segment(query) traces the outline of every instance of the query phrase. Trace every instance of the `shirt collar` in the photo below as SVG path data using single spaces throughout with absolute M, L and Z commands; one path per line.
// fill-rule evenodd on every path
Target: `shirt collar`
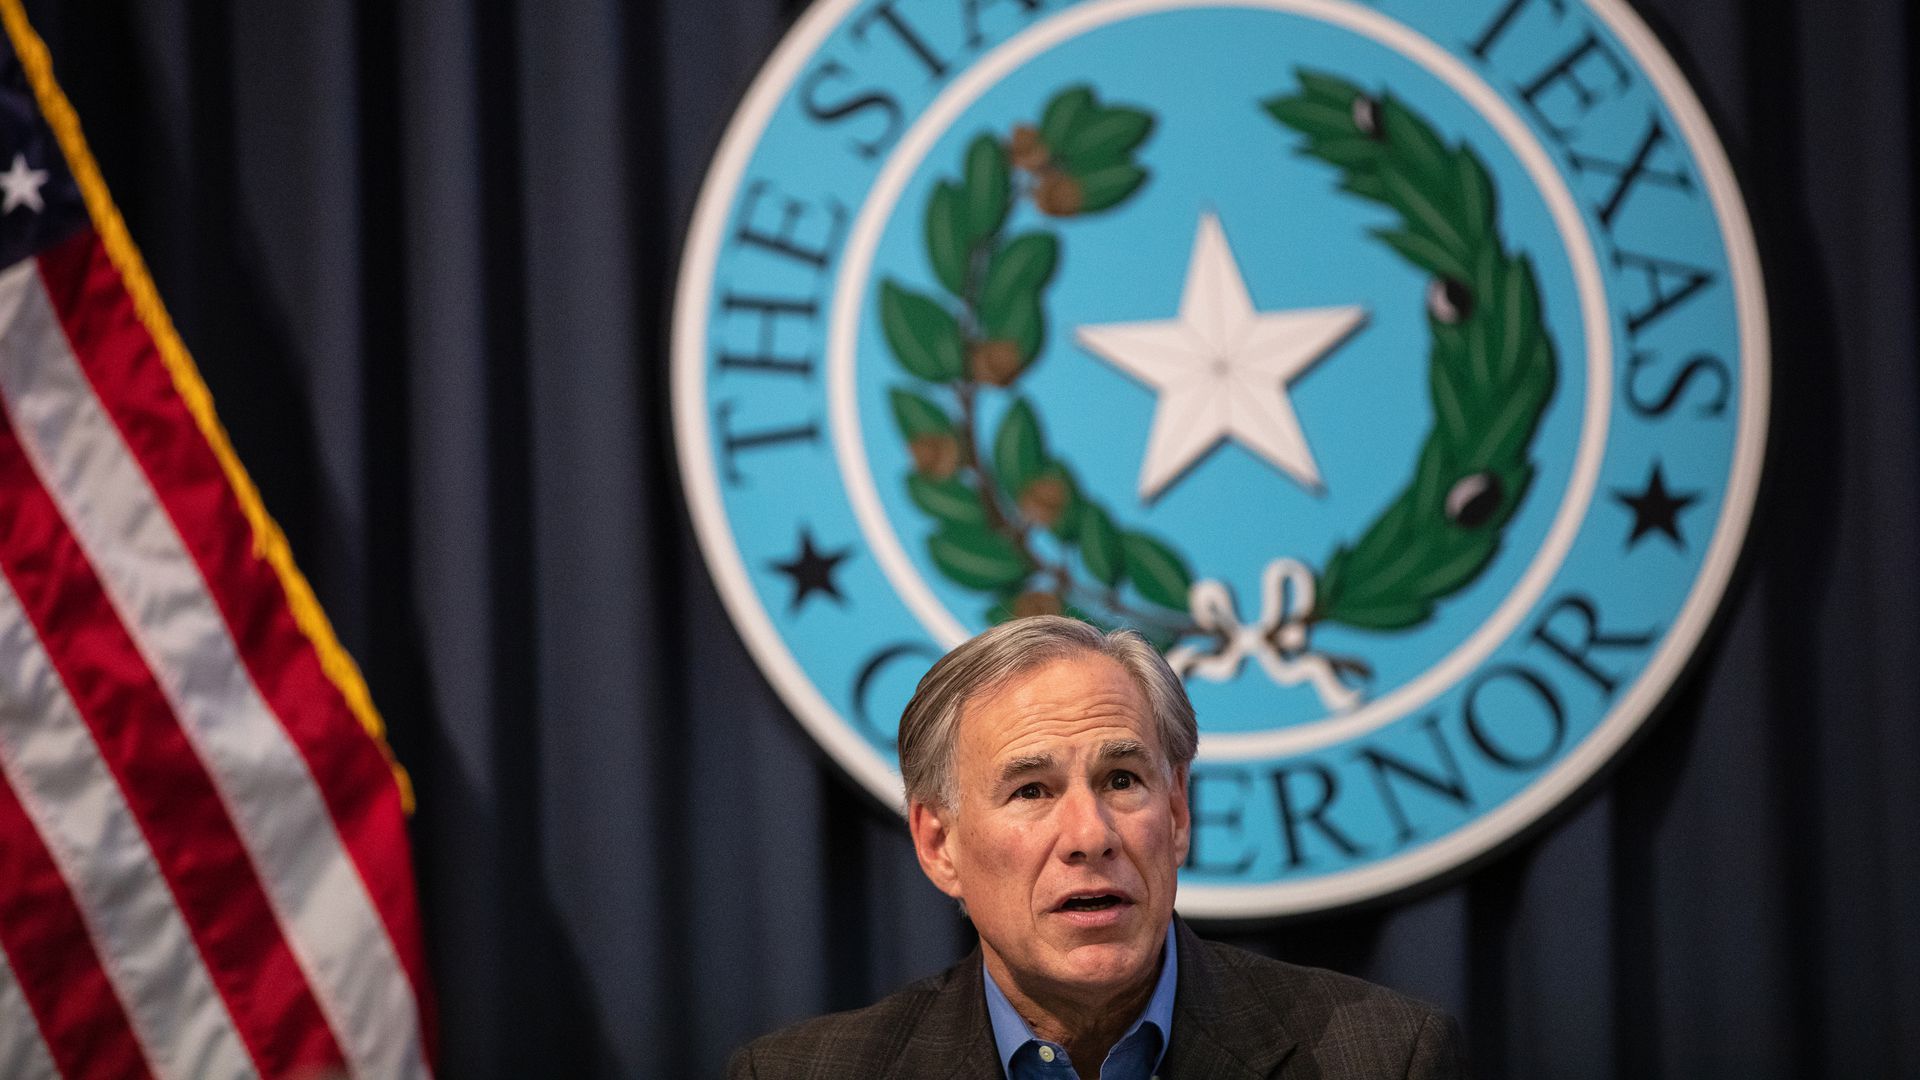
M 1171 919 L 1167 931 L 1161 972 L 1145 1009 L 1123 1035 L 1121 1041 L 1131 1037 L 1145 1024 L 1155 1024 L 1160 1036 L 1160 1049 L 1151 1071 L 1157 1071 L 1170 1040 L 1178 968 L 1177 941 Z M 1029 1042 L 1038 1040 L 1022 1017 L 1018 1013 L 983 961 L 983 980 L 990 1020 L 1004 1076 L 1012 1076 L 1012 1057 Z

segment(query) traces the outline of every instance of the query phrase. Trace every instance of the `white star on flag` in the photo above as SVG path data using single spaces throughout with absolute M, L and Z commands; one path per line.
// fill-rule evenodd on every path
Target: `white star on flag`
M 0 214 L 9 213 L 23 204 L 35 213 L 41 212 L 45 206 L 39 189 L 48 181 L 49 175 L 46 170 L 30 169 L 23 154 L 15 153 L 10 169 L 0 175 L 0 191 L 5 192 L 0 202 Z
M 1157 391 L 1158 403 L 1139 482 L 1141 500 L 1151 500 L 1229 437 L 1317 493 L 1324 485 L 1287 392 L 1287 385 L 1353 333 L 1367 318 L 1360 305 L 1256 313 L 1217 216 L 1208 211 L 1199 221 L 1177 319 L 1082 326 L 1075 332 L 1079 344 Z

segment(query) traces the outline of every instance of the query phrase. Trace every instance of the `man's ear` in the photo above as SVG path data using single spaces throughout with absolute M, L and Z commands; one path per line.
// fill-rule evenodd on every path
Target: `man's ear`
M 951 813 L 924 802 L 915 801 L 909 804 L 908 822 L 916 853 L 923 871 L 936 887 L 949 896 L 960 900 L 959 882 L 951 848 Z
M 1182 866 L 1186 864 L 1189 852 L 1191 835 L 1191 815 L 1188 795 L 1189 791 L 1190 769 L 1179 768 L 1175 770 L 1175 780 L 1171 794 L 1174 844 L 1177 855 L 1176 865 Z

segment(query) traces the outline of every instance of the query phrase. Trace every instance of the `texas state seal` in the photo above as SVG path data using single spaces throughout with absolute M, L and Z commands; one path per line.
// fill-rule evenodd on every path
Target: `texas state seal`
M 1048 611 L 1141 631 L 1186 679 L 1203 731 L 1190 789 L 1194 829 L 1179 905 L 1193 917 L 1272 917 L 1367 901 L 1443 875 L 1515 837 L 1580 788 L 1633 738 L 1698 646 L 1728 585 L 1750 517 L 1765 446 L 1769 359 L 1761 270 L 1736 182 L 1701 105 L 1648 28 L 1619 0 L 817 0 L 780 43 L 731 122 L 695 208 L 676 295 L 672 379 L 680 467 L 699 538 L 728 610 L 763 670 L 809 733 L 875 797 L 899 803 L 894 724 L 917 679 L 940 653 L 997 621 Z

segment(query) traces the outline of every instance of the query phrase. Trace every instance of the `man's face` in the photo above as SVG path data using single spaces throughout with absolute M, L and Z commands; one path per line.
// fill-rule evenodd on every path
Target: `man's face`
M 1163 755 L 1144 695 L 1121 666 L 1103 656 L 1088 654 L 1051 663 L 967 704 L 959 720 L 954 764 L 956 806 L 945 810 L 915 803 L 909 821 L 923 867 L 937 886 L 965 903 L 997 980 L 1011 978 L 1027 995 L 1060 994 L 1076 997 L 1123 992 L 1153 975 L 1173 906 L 1177 869 L 1188 853 L 1189 818 L 1184 775 L 1177 776 Z

